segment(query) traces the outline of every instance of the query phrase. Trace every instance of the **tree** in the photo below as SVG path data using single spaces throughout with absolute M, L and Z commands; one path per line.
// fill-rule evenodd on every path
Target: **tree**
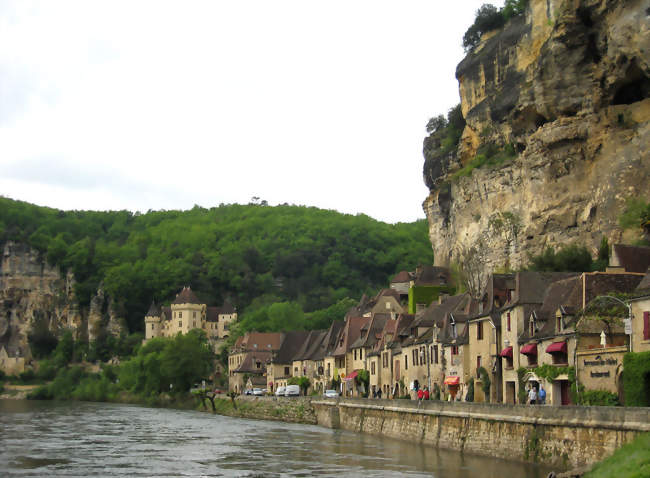
M 462 248 L 459 254 L 461 270 L 461 278 L 471 297 L 477 300 L 481 300 L 486 289 L 489 272 L 487 265 L 487 254 L 488 248 L 480 238 L 475 245 Z
M 436 117 L 434 117 L 429 120 L 426 126 L 427 133 L 433 133 L 438 131 L 447 126 L 448 122 L 443 115 L 439 115 Z

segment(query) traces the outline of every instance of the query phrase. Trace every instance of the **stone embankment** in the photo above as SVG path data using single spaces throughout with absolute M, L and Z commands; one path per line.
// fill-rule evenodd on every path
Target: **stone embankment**
M 229 398 L 217 400 L 217 412 L 232 416 L 313 424 L 405 440 L 426 445 L 499 458 L 542 463 L 564 469 L 589 465 L 601 460 L 622 445 L 634 439 L 639 433 L 650 432 L 650 408 L 586 407 L 518 406 L 496 404 L 427 402 L 400 400 L 335 399 L 313 398 L 238 397 L 235 401 L 236 409 Z

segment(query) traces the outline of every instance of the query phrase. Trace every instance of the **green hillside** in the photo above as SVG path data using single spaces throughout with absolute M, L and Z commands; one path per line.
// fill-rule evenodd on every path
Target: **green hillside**
M 132 331 L 142 330 L 142 319 L 153 297 L 159 302 L 169 302 L 183 285 L 188 285 L 208 304 L 219 305 L 227 298 L 242 311 L 260 310 L 275 302 L 293 302 L 306 312 L 324 309 L 346 298 L 359 298 L 361 294 L 386 286 L 391 275 L 402 269 L 414 269 L 417 264 L 432 264 L 433 258 L 425 220 L 393 225 L 380 222 L 364 215 L 351 216 L 332 211 L 298 206 L 224 205 L 208 209 L 196 207 L 188 211 L 152 211 L 142 214 L 125 211 L 62 211 L 0 197 L 0 244 L 8 240 L 26 242 L 40 251 L 49 262 L 74 271 L 77 280 L 76 291 L 82 305 L 86 305 L 102 280 L 107 292 L 115 298 Z

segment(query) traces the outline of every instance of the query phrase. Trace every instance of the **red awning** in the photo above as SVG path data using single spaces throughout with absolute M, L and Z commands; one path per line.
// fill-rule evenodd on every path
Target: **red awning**
M 520 349 L 520 353 L 527 355 L 537 355 L 537 345 L 535 344 L 528 344 L 524 346 Z
M 561 341 L 563 342 L 556 342 L 552 343 L 546 348 L 546 352 L 549 353 L 567 353 L 567 345 L 566 341 Z
M 358 373 L 356 370 L 352 372 L 345 377 L 343 379 L 344 382 L 347 382 L 352 380 L 357 377 Z
M 458 376 L 447 376 L 444 381 L 444 384 L 447 385 L 459 385 L 460 381 L 460 377 Z
M 505 348 L 498 354 L 502 357 L 512 358 L 513 356 L 513 348 L 514 347 L 510 346 Z

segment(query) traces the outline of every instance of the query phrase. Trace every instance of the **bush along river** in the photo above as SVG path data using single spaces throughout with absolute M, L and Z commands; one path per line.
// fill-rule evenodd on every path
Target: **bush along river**
M 312 476 L 329 477 L 393 477 L 397 476 L 450 478 L 545 477 L 550 469 L 535 465 L 508 461 L 453 452 L 396 440 L 309 425 L 228 417 L 194 411 L 144 407 L 131 405 L 83 402 L 0 400 L 0 427 L 2 431 L 0 458 L 3 464 L 3 476 L 181 476 L 248 477 Z

